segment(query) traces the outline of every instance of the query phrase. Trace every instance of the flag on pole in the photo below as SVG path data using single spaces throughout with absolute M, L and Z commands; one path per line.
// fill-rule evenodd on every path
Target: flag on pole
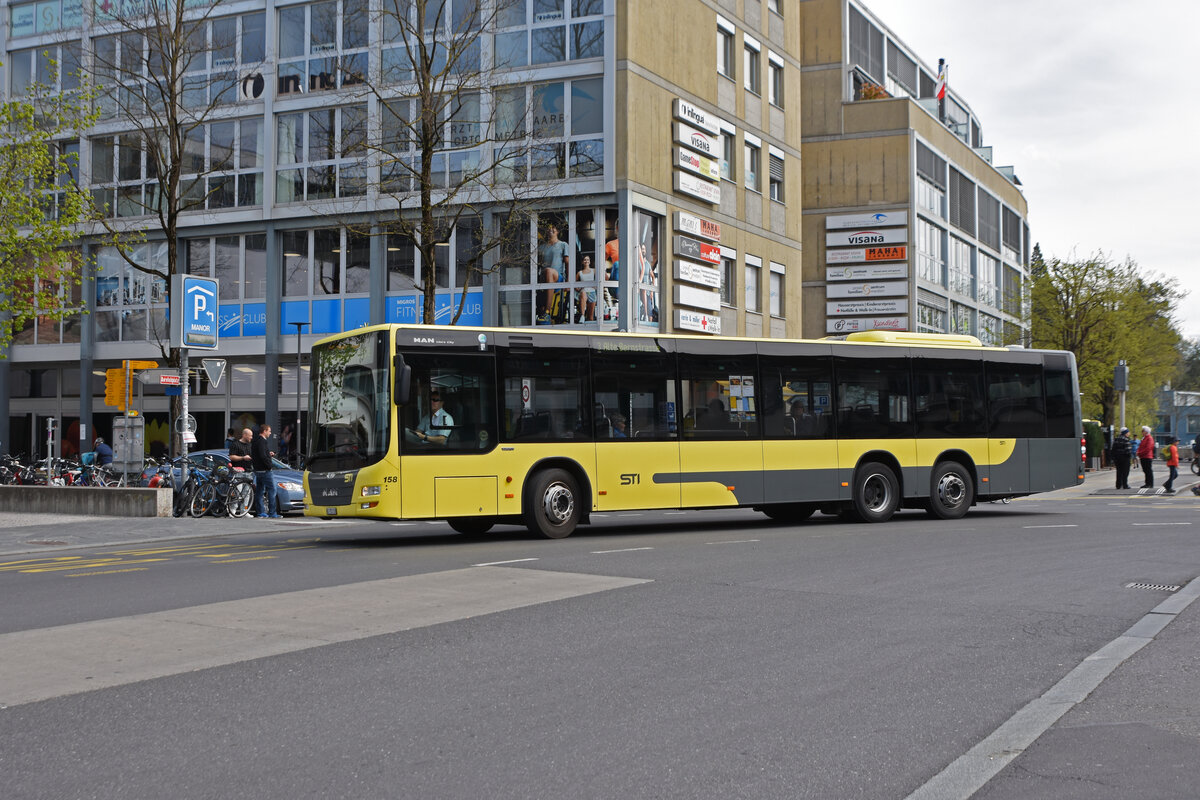
M 935 96 L 940 101 L 945 100 L 946 90 L 946 72 L 947 68 L 944 59 L 939 59 L 939 70 L 936 87 Z

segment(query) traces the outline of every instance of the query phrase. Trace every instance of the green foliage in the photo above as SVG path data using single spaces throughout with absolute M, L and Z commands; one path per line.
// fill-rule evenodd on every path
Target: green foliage
M 71 295 L 69 288 L 80 283 L 83 271 L 77 256 L 63 249 L 76 237 L 76 226 L 90 217 L 90 196 L 76 184 L 77 155 L 62 147 L 63 142 L 75 138 L 94 121 L 87 92 L 56 93 L 36 84 L 25 96 L 0 101 L 0 172 L 0 308 L 0 358 L 6 351 L 16 331 L 35 318 L 57 320 L 79 310 L 66 307 Z
M 1086 441 L 1086 449 L 1088 457 L 1096 457 L 1100 456 L 1104 448 L 1104 437 L 1100 422 L 1093 420 L 1086 420 L 1084 423 L 1084 433 Z
M 1182 343 L 1180 348 L 1182 361 L 1179 372 L 1174 385 L 1178 390 L 1189 391 L 1200 391 L 1200 340 L 1187 340 Z
M 1130 386 L 1126 398 L 1126 420 L 1156 419 L 1159 389 L 1173 378 L 1179 368 L 1181 336 L 1171 318 L 1173 304 L 1182 298 L 1175 280 L 1146 275 L 1131 258 L 1117 263 L 1101 252 L 1085 260 L 1071 261 L 1037 259 L 1032 267 L 1032 335 L 1035 348 L 1070 350 L 1077 358 L 1084 416 L 1097 417 L 1106 425 L 1117 422 L 1118 397 L 1113 388 L 1113 371 L 1119 359 L 1126 359 L 1130 368 Z

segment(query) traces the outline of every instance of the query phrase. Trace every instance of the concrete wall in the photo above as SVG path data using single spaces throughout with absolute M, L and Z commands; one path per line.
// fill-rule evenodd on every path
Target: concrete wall
M 0 486 L 0 510 L 12 512 L 43 512 L 59 514 L 131 517 L 172 517 L 172 490 L 151 488 L 52 487 L 38 486 Z

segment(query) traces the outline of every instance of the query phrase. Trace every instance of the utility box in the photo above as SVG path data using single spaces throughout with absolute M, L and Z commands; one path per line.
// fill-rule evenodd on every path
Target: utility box
M 123 416 L 113 419 L 113 437 L 112 446 L 114 456 L 112 468 L 127 474 L 140 473 L 144 467 L 145 444 L 144 439 L 144 418 L 140 416 L 134 417 Z

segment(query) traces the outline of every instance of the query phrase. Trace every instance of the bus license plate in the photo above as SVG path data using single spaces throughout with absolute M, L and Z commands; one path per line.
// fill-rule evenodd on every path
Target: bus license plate
M 333 516 L 337 514 L 337 507 L 327 507 L 326 511 L 327 515 Z

